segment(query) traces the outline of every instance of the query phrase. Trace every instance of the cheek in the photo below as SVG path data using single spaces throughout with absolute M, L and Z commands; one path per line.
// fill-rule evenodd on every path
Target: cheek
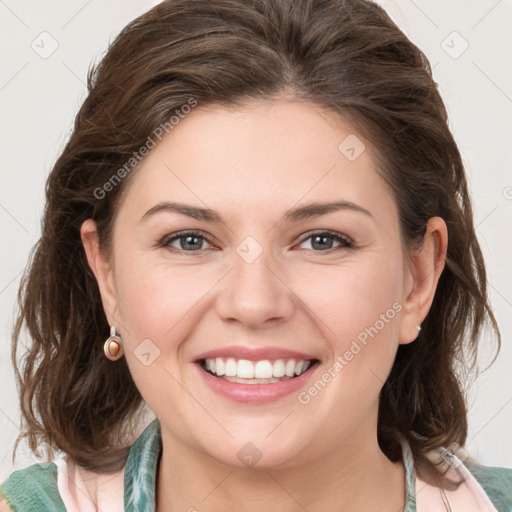
M 341 422 L 355 421 L 373 407 L 392 367 L 398 345 L 399 317 L 402 306 L 399 301 L 401 297 L 402 265 L 400 256 L 386 258 L 381 254 L 379 258 L 373 255 L 340 267 L 326 267 L 320 272 L 311 270 L 311 275 L 303 274 L 302 297 L 308 297 L 308 306 L 315 314 L 317 326 L 322 330 L 322 338 L 327 341 L 330 357 L 320 378 L 329 383 L 324 387 L 320 383 L 315 389 L 307 390 L 305 400 L 317 400 L 313 397 L 320 389 L 322 397 L 314 406 L 330 412 Z M 351 419 L 346 416 L 347 407 L 353 412 Z M 308 289 L 307 282 L 316 284 Z
M 400 297 L 402 275 L 401 258 L 392 258 L 368 258 L 363 265 L 360 259 L 357 264 L 335 267 L 326 267 L 320 272 L 311 270 L 311 276 L 306 272 L 302 274 L 300 296 L 306 298 L 307 306 L 314 314 L 316 324 L 322 331 L 321 336 L 328 346 L 330 357 L 315 381 L 299 397 L 300 404 L 311 404 L 318 416 L 328 415 L 333 422 L 347 431 L 356 427 L 361 418 L 374 411 L 380 391 L 391 369 L 398 345 L 399 317 L 402 307 Z M 307 283 L 316 283 L 313 288 Z
M 205 312 L 205 296 L 219 278 L 210 271 L 208 275 L 197 267 L 172 267 L 133 258 L 129 261 L 116 266 L 119 316 L 128 333 L 123 338 L 127 362 L 138 389 L 151 410 L 163 416 L 167 413 L 168 404 L 172 403 L 175 412 L 187 417 L 188 401 L 183 399 L 183 389 L 179 383 L 183 381 L 187 361 L 183 350 L 187 345 L 187 341 Z
M 321 329 L 321 334 L 337 353 L 347 351 L 352 340 L 358 337 L 364 339 L 364 334 L 375 325 L 380 335 L 390 331 L 390 324 L 396 324 L 396 309 L 393 305 L 401 295 L 402 261 L 399 255 L 387 258 L 382 251 L 355 257 L 337 265 L 304 264 L 297 268 L 283 269 L 282 277 L 303 304 L 303 313 Z M 198 314 L 211 301 L 206 297 L 215 295 L 215 286 L 224 271 L 211 265 L 170 265 L 163 259 L 149 259 L 132 251 L 132 257 L 120 259 L 116 264 L 116 285 L 118 296 L 118 314 L 126 331 L 133 334 L 130 338 L 130 344 L 138 343 L 145 338 L 154 339 L 155 344 L 168 346 L 174 340 L 178 340 L 192 317 L 199 321 Z M 383 329 L 381 315 L 385 315 L 387 320 Z M 298 319 L 290 319 L 290 329 Z M 368 334 L 371 340 L 376 336 Z
M 170 265 L 163 257 L 161 261 L 150 260 L 144 256 L 138 257 L 134 256 L 129 260 L 125 260 L 116 265 L 116 275 L 119 316 L 129 334 L 129 342 L 133 347 L 144 338 L 150 338 L 162 351 L 171 349 L 176 350 L 176 346 L 185 335 L 191 321 L 201 310 L 206 296 L 218 280 L 217 272 L 198 265 Z
M 343 350 L 348 342 L 376 324 L 379 331 L 391 331 L 388 327 L 397 323 L 397 310 L 402 308 L 396 303 L 401 297 L 401 258 L 368 257 L 363 260 L 348 262 L 344 265 L 305 268 L 295 283 L 297 294 L 314 314 L 318 324 L 323 326 L 326 339 L 330 339 L 337 351 Z

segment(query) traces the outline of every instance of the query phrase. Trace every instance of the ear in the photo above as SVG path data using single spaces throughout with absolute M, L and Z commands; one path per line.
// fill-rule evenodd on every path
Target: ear
M 445 265 L 448 243 L 448 232 L 446 224 L 441 217 L 432 217 L 428 221 L 422 245 L 417 249 L 411 250 L 410 257 L 405 263 L 405 272 L 403 300 L 403 309 L 400 326 L 399 343 L 406 344 L 415 340 L 419 333 L 416 326 L 421 324 L 427 315 L 433 301 L 439 279 Z
M 115 320 L 118 316 L 118 304 L 115 286 L 113 267 L 106 259 L 100 248 L 96 223 L 92 219 L 88 219 L 82 223 L 80 232 L 83 245 L 89 265 L 96 278 L 99 288 L 103 306 L 109 325 L 119 325 L 119 322 Z

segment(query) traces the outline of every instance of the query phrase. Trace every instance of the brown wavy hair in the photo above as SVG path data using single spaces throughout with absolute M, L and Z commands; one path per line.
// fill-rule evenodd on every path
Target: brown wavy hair
M 253 99 L 270 99 L 285 91 L 297 99 L 336 113 L 351 122 L 374 148 L 384 177 L 392 187 L 399 210 L 401 236 L 406 248 L 420 246 L 429 217 L 440 216 L 446 221 L 449 237 L 446 265 L 440 277 L 433 303 L 415 343 L 400 345 L 392 370 L 381 392 L 377 438 L 385 455 L 394 462 L 401 458 L 400 436 L 408 439 L 415 461 L 440 476 L 439 469 L 425 456 L 430 450 L 456 442 L 463 447 L 467 436 L 466 393 L 476 362 L 478 340 L 485 325 L 493 327 L 500 348 L 500 333 L 488 301 L 484 261 L 475 233 L 471 203 L 461 156 L 447 123 L 447 114 L 425 55 L 403 34 L 379 5 L 363 0 L 166 0 L 129 24 L 118 35 L 99 64 L 88 71 L 88 95 L 76 117 L 72 134 L 48 177 L 41 236 L 33 250 L 18 293 L 19 314 L 13 332 L 13 360 L 16 370 L 24 429 L 15 443 L 26 437 L 32 451 L 42 441 L 69 454 L 79 465 L 101 472 L 119 468 L 125 461 L 128 443 L 144 405 L 124 358 L 113 364 L 103 355 L 103 343 L 109 331 L 96 280 L 88 265 L 80 235 L 81 224 L 90 217 L 97 223 L 102 251 L 110 256 L 112 228 L 120 198 L 133 172 L 100 199 L 94 193 L 145 144 L 149 135 L 192 98 L 201 105 L 211 104 L 238 107 Z M 28 327 L 28 347 L 18 362 L 22 325 Z

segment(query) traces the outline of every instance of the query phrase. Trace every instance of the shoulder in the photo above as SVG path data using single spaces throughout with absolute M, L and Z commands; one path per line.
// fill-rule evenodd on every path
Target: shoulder
M 65 500 L 71 500 L 66 493 L 66 481 L 68 485 L 69 468 L 66 464 L 65 478 L 61 478 L 63 484 L 59 487 L 59 474 L 63 476 L 62 465 L 65 459 L 57 459 L 53 462 L 34 464 L 18 471 L 14 471 L 0 487 L 0 512 L 15 510 L 26 512 L 50 510 L 54 512 L 66 512 Z M 94 480 L 95 487 L 101 487 L 109 497 L 113 492 L 123 500 L 123 484 L 127 483 L 132 492 L 128 493 L 127 500 L 140 500 L 142 481 L 147 502 L 154 502 L 154 492 L 158 457 L 161 450 L 161 439 L 159 422 L 155 419 L 144 431 L 130 448 L 126 466 L 126 474 L 123 479 L 123 471 L 119 471 L 114 475 L 104 475 L 96 476 Z M 61 495 L 59 488 L 65 494 Z
M 455 488 L 445 487 L 445 493 L 450 500 L 454 498 L 459 504 L 464 504 L 463 510 L 482 510 L 497 512 L 512 512 L 512 469 L 501 467 L 486 466 L 470 456 L 466 451 L 462 449 L 455 452 L 445 448 L 441 448 L 428 453 L 427 457 L 443 472 L 445 478 L 453 484 L 457 484 Z M 416 497 L 423 499 L 427 493 L 423 492 Z M 427 471 L 427 481 L 431 481 L 430 476 Z M 426 468 L 419 467 L 420 473 Z
M 34 464 L 23 469 L 19 470 L 13 472 L 2 485 L 0 493 L 0 497 L 2 498 L 0 511 L 5 510 L 11 510 L 8 505 L 15 510 L 46 510 L 65 511 L 64 505 L 60 497 L 57 484 L 57 466 L 53 463 L 46 463 L 44 464 Z
M 484 466 L 474 462 L 466 461 L 465 464 L 467 468 L 483 489 L 498 511 L 499 512 L 512 512 L 512 468 Z

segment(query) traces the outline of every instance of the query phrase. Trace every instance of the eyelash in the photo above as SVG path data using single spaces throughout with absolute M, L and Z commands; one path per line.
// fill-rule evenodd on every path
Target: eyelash
M 341 246 L 322 251 L 311 249 L 317 253 L 329 254 L 343 248 L 348 249 L 356 248 L 354 242 L 348 237 L 339 233 L 328 230 L 308 232 L 305 237 L 300 240 L 299 244 L 315 236 L 325 235 L 339 242 Z M 192 230 L 190 231 L 185 231 L 163 237 L 158 244 L 159 247 L 182 253 L 200 254 L 203 250 L 189 251 L 175 248 L 170 246 L 173 241 L 190 236 L 195 236 L 203 239 L 213 245 L 213 242 L 211 238 L 202 232 Z

